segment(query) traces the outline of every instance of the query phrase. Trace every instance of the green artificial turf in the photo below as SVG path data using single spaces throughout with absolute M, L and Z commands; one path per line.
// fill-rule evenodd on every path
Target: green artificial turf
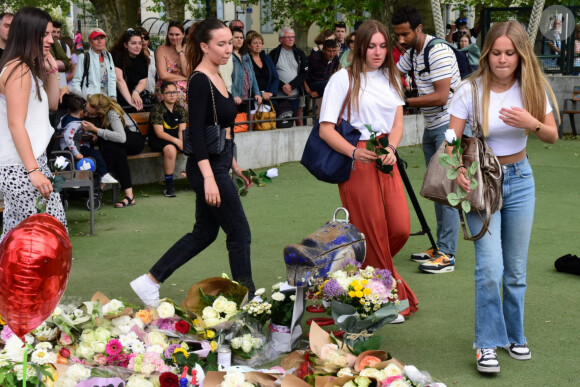
M 556 258 L 568 253 L 580 255 L 579 239 L 580 141 L 574 139 L 562 140 L 553 145 L 545 145 L 530 135 L 528 149 L 536 180 L 537 199 L 534 225 L 529 256 L 525 327 L 533 358 L 524 362 L 511 359 L 503 349 L 498 351 L 502 369 L 499 375 L 491 377 L 481 376 L 475 369 L 475 352 L 472 347 L 474 333 L 474 243 L 459 240 L 455 272 L 435 275 L 423 274 L 409 258 L 411 254 L 429 247 L 427 236 L 412 236 L 395 259 L 397 269 L 420 299 L 419 310 L 403 324 L 386 326 L 378 332 L 383 338 L 383 348 L 406 364 L 413 364 L 450 386 L 563 386 L 580 384 L 577 349 L 579 344 L 577 329 L 580 318 L 579 298 L 580 277 L 556 272 L 553 265 Z M 183 179 L 176 183 L 178 198 L 165 198 L 162 184 L 135 187 L 136 206 L 120 209 L 113 209 L 110 193 L 106 193 L 103 207 L 96 213 L 95 236 L 87 236 L 89 214 L 84 207 L 84 200 L 71 200 L 68 214 L 74 261 L 65 298 L 80 300 L 87 299 L 96 291 L 137 304 L 138 300 L 129 287 L 131 280 L 147 271 L 176 240 L 191 230 L 194 222 L 194 194 Z M 252 231 L 252 260 L 255 283 L 259 287 L 267 287 L 285 278 L 283 247 L 295 243 L 324 224 L 340 204 L 337 187 L 316 181 L 299 163 L 278 164 L 279 176 L 264 188 L 252 187 L 247 197 L 242 199 Z M 224 233 L 220 232 L 219 240 L 171 276 L 161 288 L 161 295 L 181 303 L 191 285 L 205 278 L 229 272 Z M 399 153 L 408 163 L 408 174 L 418 195 L 425 169 L 422 148 L 415 146 L 400 149 Z M 436 227 L 432 203 L 420 197 L 421 205 L 434 234 Z M 421 227 L 410 204 L 411 232 L 418 231 Z

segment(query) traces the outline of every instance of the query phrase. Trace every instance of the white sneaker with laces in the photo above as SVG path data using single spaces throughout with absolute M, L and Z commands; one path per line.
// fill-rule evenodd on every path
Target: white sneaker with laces
M 531 359 L 531 352 L 527 344 L 522 345 L 518 345 L 518 344 L 513 343 L 505 347 L 511 357 L 518 360 L 527 360 Z
M 160 284 L 155 283 L 149 278 L 147 274 L 144 274 L 131 282 L 130 285 L 133 290 L 141 300 L 145 306 L 157 307 L 160 302 L 159 294 Z
M 477 369 L 479 372 L 486 373 L 500 373 L 500 366 L 496 352 L 495 348 L 478 348 L 476 357 Z
M 109 172 L 101 177 L 101 183 L 106 184 L 118 184 L 118 182 Z

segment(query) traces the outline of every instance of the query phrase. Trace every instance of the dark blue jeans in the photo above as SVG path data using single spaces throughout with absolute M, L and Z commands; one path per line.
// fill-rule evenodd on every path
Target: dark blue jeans
M 226 232 L 226 243 L 229 255 L 229 263 L 233 279 L 248 288 L 251 297 L 255 291 L 255 287 L 252 277 L 250 252 L 251 236 L 249 225 L 244 212 L 237 188 L 229 174 L 233 157 L 233 141 L 226 140 L 226 149 L 222 155 L 210 158 L 210 162 L 221 197 L 221 204 L 220 208 L 210 206 L 205 202 L 204 180 L 196 161 L 191 157 L 187 159 L 186 169 L 188 181 L 190 185 L 196 193 L 196 220 L 192 232 L 185 235 L 171 247 L 151 269 L 150 274 L 160 282 L 164 282 L 173 272 L 186 263 L 216 240 L 220 227 Z

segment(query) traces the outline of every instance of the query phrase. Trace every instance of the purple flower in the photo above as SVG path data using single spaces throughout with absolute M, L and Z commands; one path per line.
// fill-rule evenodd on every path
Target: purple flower
M 325 294 L 328 298 L 337 298 L 341 296 L 345 293 L 345 291 L 336 279 L 333 278 L 326 282 L 323 288 L 323 290 Z
M 377 269 L 375 272 L 375 277 L 379 278 L 380 279 L 390 279 L 392 276 L 392 274 L 390 270 L 386 269 Z
M 167 348 L 164 353 L 165 358 L 170 359 L 171 359 L 175 349 L 180 347 L 180 344 L 176 343 L 172 344 L 168 347 Z
M 359 262 L 353 259 L 347 259 L 343 264 L 342 269 L 346 269 L 349 265 L 355 266 L 357 269 L 360 268 L 361 268 L 362 264 Z
M 175 330 L 175 323 L 178 319 L 170 318 L 161 318 L 156 320 L 155 319 L 155 323 L 159 329 L 164 330 Z

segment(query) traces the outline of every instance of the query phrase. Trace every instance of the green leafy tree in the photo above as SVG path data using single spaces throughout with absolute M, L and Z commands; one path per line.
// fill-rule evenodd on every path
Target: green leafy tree
M 70 10 L 70 2 L 67 0 L 2 0 L 0 3 L 0 12 L 9 11 L 16 12 L 20 8 L 26 6 L 33 6 L 44 9 L 49 10 L 59 8 L 62 10 L 63 14 L 67 14 Z

